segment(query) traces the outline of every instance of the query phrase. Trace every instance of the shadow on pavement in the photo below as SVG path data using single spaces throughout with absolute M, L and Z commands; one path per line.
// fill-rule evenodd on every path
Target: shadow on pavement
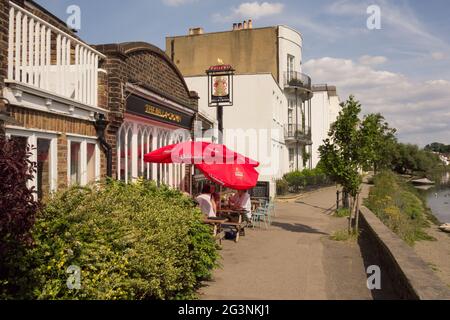
M 334 213 L 336 206 L 337 205 L 330 206 L 332 207 L 326 208 L 310 204 L 307 203 L 302 201 L 296 201 L 297 204 L 301 204 L 304 205 L 318 209 L 323 210 L 323 213 L 328 214 Z
M 301 224 L 297 223 L 285 223 L 275 222 L 276 221 L 272 222 L 272 226 L 278 227 L 291 232 L 306 233 L 319 234 L 328 235 L 328 233 L 325 233 L 306 225 Z

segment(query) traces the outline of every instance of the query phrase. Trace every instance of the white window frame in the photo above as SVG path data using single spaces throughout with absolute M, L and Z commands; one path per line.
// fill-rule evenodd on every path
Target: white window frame
M 81 160 L 81 164 L 80 185 L 84 186 L 88 184 L 87 175 L 87 144 L 89 143 L 95 145 L 95 181 L 100 181 L 100 149 L 98 141 L 95 137 L 87 137 L 72 135 L 67 135 L 67 180 L 68 186 L 72 185 L 71 178 L 71 143 L 74 142 L 80 143 Z
M 37 162 L 37 139 L 45 139 L 50 140 L 50 163 L 51 163 L 49 172 L 50 174 L 49 180 L 50 184 L 49 188 L 51 193 L 56 192 L 58 184 L 58 171 L 57 144 L 58 134 L 53 132 L 40 131 L 36 131 L 27 129 L 9 128 L 7 127 L 5 130 L 6 137 L 11 138 L 11 136 L 15 136 L 27 138 L 27 144 L 32 146 L 30 161 Z M 28 188 L 34 187 L 36 191 L 37 189 L 37 181 L 35 176 L 34 179 L 28 182 Z M 37 199 L 37 192 L 34 195 L 35 199 Z

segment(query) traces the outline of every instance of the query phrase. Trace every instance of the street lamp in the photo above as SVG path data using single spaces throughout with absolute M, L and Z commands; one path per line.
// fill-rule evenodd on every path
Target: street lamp
M 208 79 L 208 103 L 209 107 L 213 107 L 217 108 L 217 115 L 219 135 L 219 143 L 222 144 L 223 142 L 223 106 L 233 106 L 233 84 L 234 70 L 231 65 L 221 64 L 219 65 L 211 66 L 206 72 Z

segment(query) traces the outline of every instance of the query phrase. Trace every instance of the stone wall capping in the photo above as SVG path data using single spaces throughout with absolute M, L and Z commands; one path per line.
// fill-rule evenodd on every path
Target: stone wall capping
M 450 289 L 437 277 L 426 263 L 401 239 L 394 233 L 372 212 L 367 208 L 363 206 L 360 208 L 361 218 L 362 237 L 370 238 L 374 252 L 368 252 L 379 262 L 382 274 L 386 275 L 383 270 L 387 272 L 394 284 L 394 289 L 397 289 L 397 294 L 404 299 L 435 300 L 450 300 Z

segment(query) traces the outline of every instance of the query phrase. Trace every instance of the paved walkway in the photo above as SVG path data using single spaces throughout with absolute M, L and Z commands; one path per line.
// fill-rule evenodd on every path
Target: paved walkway
M 336 189 L 333 187 L 314 192 L 295 201 L 280 203 L 276 203 L 277 216 L 269 230 L 260 229 L 248 230 L 246 235 L 237 243 L 230 241 L 223 241 L 221 268 L 216 270 L 212 282 L 207 282 L 200 292 L 200 299 L 262 299 L 285 300 L 310 299 L 373 299 L 366 285 L 366 277 L 363 261 L 357 244 L 332 241 L 329 237 L 334 231 L 346 228 L 347 219 L 330 216 L 335 207 Z

